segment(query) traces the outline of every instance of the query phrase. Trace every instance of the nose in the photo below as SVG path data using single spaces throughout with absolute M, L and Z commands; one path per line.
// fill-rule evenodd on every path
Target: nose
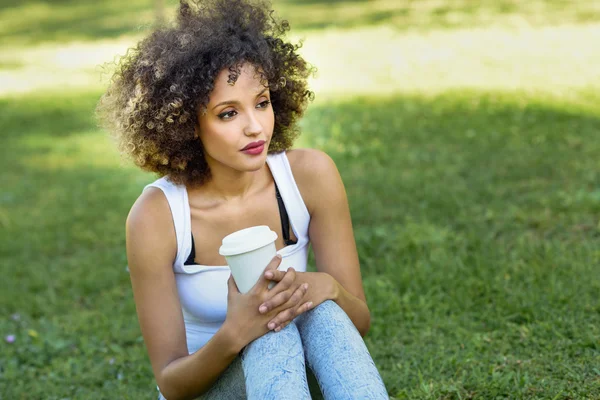
M 263 128 L 256 114 L 252 112 L 250 112 L 246 121 L 246 125 L 244 129 L 244 134 L 247 136 L 256 136 L 260 135 L 263 131 Z

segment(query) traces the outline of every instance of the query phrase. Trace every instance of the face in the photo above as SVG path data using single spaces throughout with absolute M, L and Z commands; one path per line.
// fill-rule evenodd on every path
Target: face
M 217 76 L 214 88 L 210 95 L 210 99 L 205 110 L 199 110 L 197 132 L 202 142 L 209 167 L 213 169 L 220 166 L 224 166 L 241 172 L 258 170 L 264 166 L 274 127 L 274 114 L 270 101 L 270 91 L 262 82 L 254 67 L 249 64 L 244 64 L 234 85 L 228 84 L 229 70 L 225 69 Z

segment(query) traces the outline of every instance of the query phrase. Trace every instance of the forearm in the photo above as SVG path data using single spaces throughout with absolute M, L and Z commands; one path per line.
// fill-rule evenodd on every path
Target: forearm
M 331 299 L 335 301 L 347 314 L 363 338 L 366 335 L 370 327 L 370 312 L 366 303 L 346 290 L 336 279 L 332 277 L 332 292 Z
M 242 349 L 241 345 L 235 338 L 235 333 L 230 330 L 228 326 L 223 325 L 203 347 L 191 355 L 177 359 L 169 364 L 163 369 L 158 383 L 162 394 L 169 400 L 192 399 L 206 392 L 233 361 Z

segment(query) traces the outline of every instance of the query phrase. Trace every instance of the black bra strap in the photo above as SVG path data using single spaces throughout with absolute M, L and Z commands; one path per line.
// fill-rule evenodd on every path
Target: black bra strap
M 185 261 L 184 265 L 191 265 L 195 264 L 195 247 L 193 233 L 191 236 L 191 251 L 189 255 L 187 260 Z
M 279 191 L 276 182 L 275 184 L 276 196 L 278 203 L 279 210 L 282 228 L 283 237 L 285 245 L 292 245 L 298 243 L 290 239 L 289 230 L 290 232 L 289 218 L 282 198 Z
M 293 245 L 298 242 L 290 239 L 290 228 L 289 217 L 282 198 L 279 191 L 276 182 L 275 184 L 276 196 L 278 204 L 279 211 L 282 228 L 283 237 L 285 245 Z M 184 265 L 191 265 L 195 264 L 195 247 L 193 233 L 191 236 L 191 251 Z

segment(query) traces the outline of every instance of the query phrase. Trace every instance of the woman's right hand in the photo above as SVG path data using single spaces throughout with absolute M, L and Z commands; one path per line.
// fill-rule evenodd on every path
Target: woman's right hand
M 282 311 L 294 307 L 298 307 L 302 301 L 308 289 L 308 284 L 301 285 L 296 282 L 296 275 L 293 268 L 289 268 L 283 279 L 273 289 L 268 289 L 268 285 L 272 282 L 262 274 L 258 282 L 245 294 L 240 293 L 232 275 L 228 280 L 228 303 L 225 324 L 230 327 L 241 342 L 239 348 L 243 347 L 254 340 L 266 334 L 269 330 L 268 323 Z M 258 311 L 261 304 L 282 292 L 287 301 L 263 315 Z M 281 257 L 277 254 L 263 271 L 276 270 L 281 262 Z

